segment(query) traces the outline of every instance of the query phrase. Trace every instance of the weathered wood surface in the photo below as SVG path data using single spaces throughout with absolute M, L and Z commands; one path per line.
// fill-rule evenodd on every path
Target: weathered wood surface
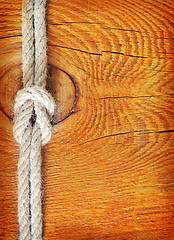
M 100 239 L 107 240 L 159 240 L 168 240 L 173 239 L 173 207 L 174 195 L 173 188 L 174 132 L 173 109 L 174 96 L 173 67 L 174 45 L 173 41 L 174 25 L 174 9 L 173 0 L 117 0 L 90 0 L 86 1 L 76 0 L 48 0 L 48 31 L 49 83 L 54 94 L 57 98 L 60 112 L 55 120 L 60 118 L 67 113 L 74 99 L 73 85 L 68 77 L 61 69 L 72 75 L 78 83 L 80 94 L 75 114 L 54 127 L 54 132 L 52 140 L 43 150 L 43 171 L 44 199 L 43 203 L 44 221 L 44 239 L 67 240 L 95 240 Z M 18 148 L 12 136 L 12 124 L 14 95 L 20 87 L 22 74 L 21 69 L 21 1 L 9 0 L 0 0 L 0 160 L 0 239 L 9 240 L 17 239 L 18 235 L 17 214 L 17 172 Z

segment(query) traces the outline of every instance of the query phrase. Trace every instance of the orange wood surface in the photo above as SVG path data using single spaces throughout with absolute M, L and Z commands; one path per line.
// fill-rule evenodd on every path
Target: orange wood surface
M 74 87 L 67 73 L 74 77 L 78 84 L 79 90 L 79 97 L 74 114 L 62 122 L 53 127 L 53 135 L 52 140 L 43 150 L 43 179 L 44 193 L 43 206 L 44 240 L 69 240 L 174 240 L 174 210 L 173 206 L 174 198 L 173 184 L 174 168 L 174 104 L 174 69 L 173 65 L 174 51 L 174 5 L 172 0 L 70 0 L 48 0 L 47 9 L 48 55 L 48 87 L 56 99 L 58 111 L 54 121 L 59 120 L 67 114 L 74 100 Z M 21 43 L 21 0 L 0 0 L 0 239 L 7 240 L 13 240 L 18 239 L 17 204 L 17 175 L 18 147 L 13 138 L 12 125 L 14 97 L 22 82 Z

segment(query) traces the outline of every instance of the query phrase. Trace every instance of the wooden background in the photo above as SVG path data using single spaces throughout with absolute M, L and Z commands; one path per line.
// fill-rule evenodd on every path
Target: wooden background
M 44 240 L 52 240 L 136 240 L 172 240 L 174 232 L 173 204 L 174 200 L 173 182 L 174 138 L 174 97 L 174 69 L 173 65 L 174 49 L 173 35 L 174 31 L 174 5 L 172 0 L 54 0 L 48 0 L 47 13 L 48 46 L 49 68 L 48 85 L 57 100 L 58 112 L 55 121 L 67 114 L 74 100 L 74 88 L 68 76 L 64 71 L 72 75 L 78 83 L 80 92 L 78 102 L 74 114 L 64 121 L 54 127 L 52 140 L 43 150 L 43 173 L 44 195 L 43 207 L 44 219 Z M 20 87 L 22 79 L 21 64 L 21 0 L 0 0 L 0 239 L 7 240 L 18 239 L 17 209 L 17 175 L 18 147 L 13 139 L 12 130 L 12 124 L 14 95 Z

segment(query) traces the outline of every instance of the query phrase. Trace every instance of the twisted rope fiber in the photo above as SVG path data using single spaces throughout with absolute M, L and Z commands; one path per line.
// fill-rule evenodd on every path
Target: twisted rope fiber
M 54 113 L 55 106 L 53 98 L 45 89 L 47 68 L 46 45 L 45 9 L 46 0 L 23 0 L 22 7 L 22 50 L 23 72 L 23 89 L 18 92 L 15 99 L 14 114 L 14 124 L 13 128 L 14 136 L 20 147 L 20 151 L 18 165 L 18 211 L 19 233 L 19 240 L 42 240 L 42 205 L 41 182 L 41 147 L 48 143 L 51 138 L 52 127 L 50 123 Z

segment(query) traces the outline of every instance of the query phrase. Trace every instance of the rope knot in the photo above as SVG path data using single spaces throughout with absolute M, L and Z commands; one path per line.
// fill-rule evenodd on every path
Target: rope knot
M 51 139 L 51 135 L 52 131 L 51 121 L 53 117 L 55 109 L 55 106 L 53 98 L 46 90 L 42 88 L 37 86 L 32 86 L 34 87 L 27 87 L 19 91 L 18 92 L 15 99 L 14 114 L 15 115 L 14 120 L 14 126 L 13 128 L 14 136 L 16 140 L 20 145 L 24 139 L 24 135 L 28 128 L 35 127 L 33 126 L 38 125 L 41 131 L 42 145 L 43 146 Z

